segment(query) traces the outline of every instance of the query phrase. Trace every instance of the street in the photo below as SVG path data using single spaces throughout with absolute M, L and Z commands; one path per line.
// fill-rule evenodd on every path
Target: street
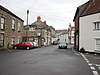
M 100 73 L 99 64 L 100 66 L 100 55 L 86 54 L 82 54 L 72 49 L 71 46 L 68 46 L 68 49 L 58 49 L 58 46 L 56 45 L 52 46 L 51 46 L 39 48 L 28 50 L 17 50 L 2 52 L 0 52 L 0 75 L 99 75 Z M 97 67 L 98 65 L 98 70 L 96 67 L 98 74 L 94 73 L 93 72 L 88 63 L 87 61 L 92 62 L 94 66 L 94 62 Z M 86 62 L 85 58 L 87 58 L 87 60 Z M 95 60 L 97 61 L 94 61 Z

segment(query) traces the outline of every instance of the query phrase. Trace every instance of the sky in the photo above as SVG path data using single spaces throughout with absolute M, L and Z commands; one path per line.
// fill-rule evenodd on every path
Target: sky
M 0 0 L 0 5 L 4 6 L 6 8 L 22 19 L 24 20 L 24 25 L 26 25 L 27 23 L 26 23 L 27 21 L 27 10 L 29 10 L 29 14 L 28 18 L 29 22 L 28 23 L 29 24 L 31 24 L 37 20 L 37 16 L 41 16 L 41 20 L 43 21 L 46 20 L 47 25 L 54 27 L 56 30 L 59 29 L 68 29 L 70 22 L 73 27 L 74 25 L 73 20 L 77 7 L 83 4 L 89 0 Z

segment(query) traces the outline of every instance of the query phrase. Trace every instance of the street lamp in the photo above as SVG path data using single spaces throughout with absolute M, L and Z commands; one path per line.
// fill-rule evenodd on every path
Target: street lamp
M 28 20 L 29 10 L 27 10 L 27 24 L 26 35 L 26 41 L 28 41 Z

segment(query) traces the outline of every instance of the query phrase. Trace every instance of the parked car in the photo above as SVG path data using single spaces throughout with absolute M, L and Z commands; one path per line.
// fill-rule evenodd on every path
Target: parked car
M 51 44 L 56 45 L 58 44 L 58 41 L 52 41 L 54 42 Z
M 60 48 L 64 48 L 67 49 L 68 44 L 65 42 L 59 42 L 58 46 L 59 50 Z
M 34 42 L 32 42 L 33 44 L 33 48 L 35 48 L 39 47 L 38 43 Z
M 19 48 L 23 48 L 28 50 L 32 48 L 33 48 L 33 44 L 29 42 L 22 42 L 17 44 L 16 44 L 12 47 L 15 49 Z

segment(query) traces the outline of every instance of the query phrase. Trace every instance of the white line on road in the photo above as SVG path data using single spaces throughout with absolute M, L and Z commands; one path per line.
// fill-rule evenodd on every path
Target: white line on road
M 97 71 L 92 71 L 94 75 L 99 75 Z
M 92 65 L 94 64 L 91 64 L 89 60 L 84 56 L 86 55 L 84 55 L 81 53 L 80 53 L 85 60 L 87 62 L 91 69 L 94 75 L 99 75 L 99 74 Z M 96 64 L 96 66 L 100 66 L 98 65 Z M 100 70 L 100 67 L 98 67 L 99 68 Z
M 92 69 L 90 70 L 95 70 L 95 68 L 93 67 L 89 67 Z
M 87 65 L 92 66 L 92 64 L 90 63 Z
M 100 65 L 96 64 L 97 67 L 100 66 Z
M 87 60 L 86 62 L 88 63 L 91 62 Z
M 100 70 L 100 67 L 98 67 L 99 68 Z
M 81 54 L 85 60 L 88 60 L 82 53 Z

